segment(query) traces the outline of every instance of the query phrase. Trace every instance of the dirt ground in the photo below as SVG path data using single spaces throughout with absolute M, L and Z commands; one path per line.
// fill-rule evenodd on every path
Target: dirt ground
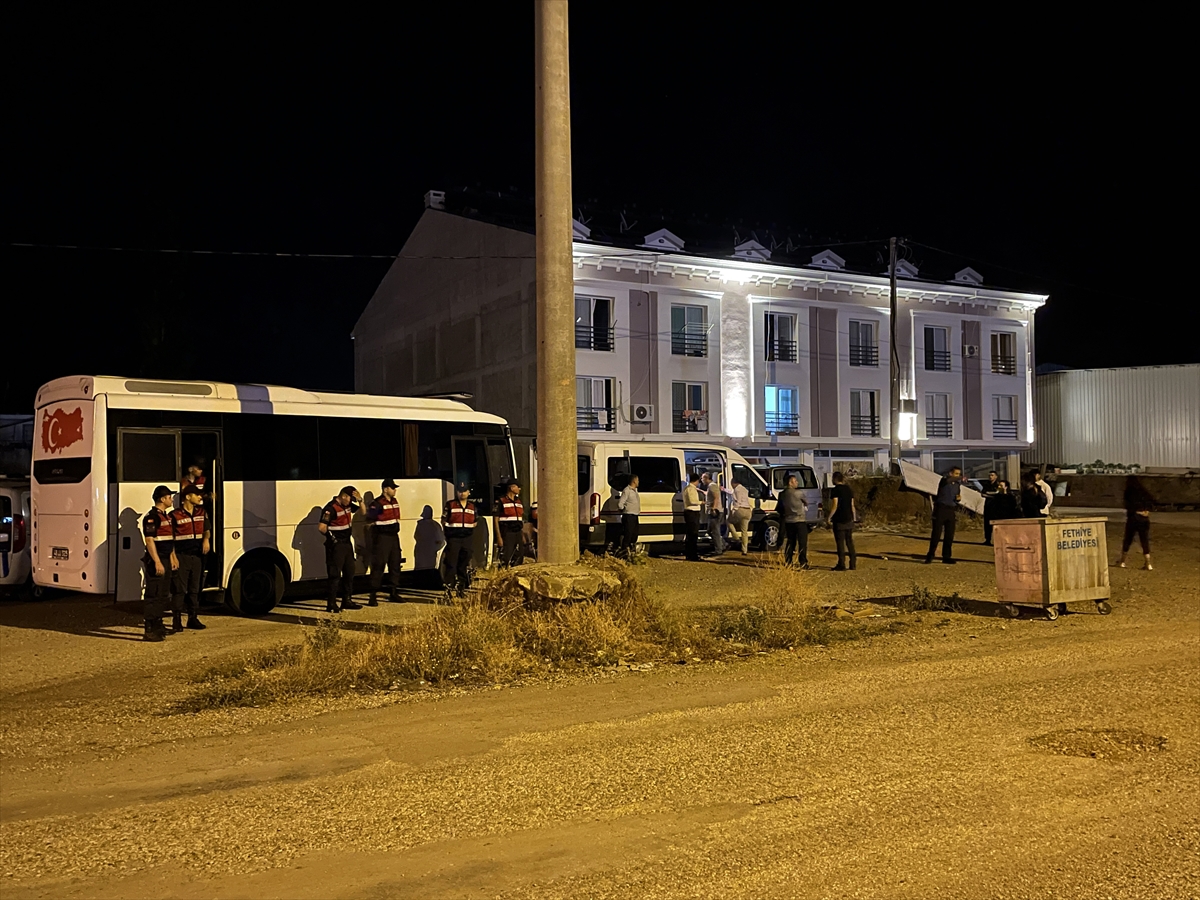
M 724 662 L 593 673 L 504 687 L 406 690 L 264 708 L 170 714 L 198 670 L 230 654 L 291 640 L 325 616 L 321 599 L 294 599 L 259 621 L 212 613 L 208 630 L 143 645 L 135 611 L 72 594 L 45 602 L 0 602 L 0 892 L 5 897 L 815 897 L 862 898 L 1197 897 L 1200 889 L 1200 513 L 1156 516 L 1155 572 L 1112 568 L 1113 614 L 1101 617 L 1089 603 L 1052 622 L 1032 612 L 1014 620 L 998 615 L 990 547 L 962 543 L 959 566 L 921 565 L 923 537 L 888 533 L 859 533 L 859 570 L 835 574 L 829 533 L 815 533 L 807 582 L 815 596 L 849 610 L 889 616 L 888 601 L 919 586 L 968 600 L 967 613 L 898 614 L 899 633 Z M 690 610 L 751 604 L 763 560 L 732 554 L 696 565 L 663 556 L 638 569 L 648 590 Z M 432 613 L 435 595 L 425 591 L 408 603 L 348 614 L 347 628 L 399 623 Z M 1109 552 L 1115 558 L 1121 523 L 1109 526 Z

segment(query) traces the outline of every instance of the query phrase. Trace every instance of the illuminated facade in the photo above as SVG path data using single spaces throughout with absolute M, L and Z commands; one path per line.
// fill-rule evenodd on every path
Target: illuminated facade
M 852 465 L 863 471 L 886 465 L 889 439 L 889 280 L 885 274 L 854 274 L 832 249 L 811 256 L 806 265 L 782 264 L 756 239 L 730 245 L 725 256 L 687 252 L 683 239 L 662 228 L 629 248 L 600 243 L 578 222 L 574 250 L 576 298 L 577 422 L 580 432 L 668 439 L 675 435 L 729 444 L 765 461 L 802 460 L 821 470 Z M 518 428 L 533 429 L 536 391 L 532 234 L 429 209 L 356 326 L 356 390 L 378 393 L 470 392 L 478 407 L 504 416 Z M 907 261 L 898 268 L 897 352 L 906 407 L 901 430 L 905 456 L 931 467 L 953 460 L 1014 467 L 1033 438 L 1033 318 L 1046 296 L 987 288 L 973 269 L 962 269 L 949 282 L 924 280 Z

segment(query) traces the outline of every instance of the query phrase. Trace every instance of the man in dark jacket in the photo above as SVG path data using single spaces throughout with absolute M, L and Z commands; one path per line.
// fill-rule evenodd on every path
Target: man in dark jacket
M 928 564 L 932 563 L 939 541 L 942 541 L 942 558 L 944 564 L 955 564 L 952 554 L 952 548 L 955 531 L 957 508 L 960 497 L 962 470 L 956 466 L 951 468 L 940 481 L 933 505 L 931 537 L 929 547 L 924 563 Z
M 988 481 L 982 486 L 982 493 L 984 500 L 983 525 L 984 531 L 984 545 L 992 545 L 992 521 L 996 516 L 992 515 L 995 505 L 991 502 L 999 492 L 1001 483 L 996 472 L 991 470 L 988 477 Z

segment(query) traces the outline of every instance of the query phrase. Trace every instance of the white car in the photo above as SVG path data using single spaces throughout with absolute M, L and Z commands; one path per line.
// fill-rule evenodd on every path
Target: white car
M 7 592 L 32 588 L 30 538 L 30 483 L 28 479 L 0 476 L 0 590 Z

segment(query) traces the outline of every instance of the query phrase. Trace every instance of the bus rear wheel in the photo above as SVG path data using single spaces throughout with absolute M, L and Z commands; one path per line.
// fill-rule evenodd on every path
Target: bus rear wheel
M 232 572 L 226 596 L 228 605 L 239 614 L 252 617 L 266 615 L 282 598 L 286 584 L 281 568 L 269 559 L 260 557 L 243 560 Z

